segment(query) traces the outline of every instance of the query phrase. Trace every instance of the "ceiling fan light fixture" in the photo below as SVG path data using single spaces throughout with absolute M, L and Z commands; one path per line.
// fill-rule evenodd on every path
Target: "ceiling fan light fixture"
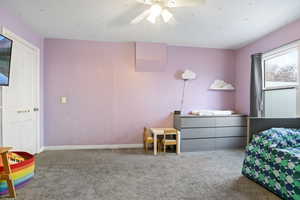
M 152 4 L 152 0 L 144 0 L 144 4 Z
M 156 22 L 156 20 L 157 16 L 155 15 L 150 14 L 147 19 L 147 20 L 153 24 L 157 23 Z
M 167 5 L 167 7 L 171 8 L 175 8 L 177 6 L 176 1 L 177 0 L 168 0 Z
M 149 15 L 152 15 L 156 17 L 160 15 L 162 11 L 162 7 L 158 4 L 155 4 L 151 6 L 150 11 L 151 14 Z
M 166 9 L 164 9 L 161 14 L 163 19 L 165 23 L 168 23 L 171 19 L 173 16 L 173 14 Z
M 150 14 L 147 19 L 150 22 L 154 24 L 156 23 L 156 18 L 161 15 L 162 11 L 162 7 L 158 4 L 155 4 L 151 6 L 150 10 Z
M 143 2 L 141 3 L 148 4 L 149 2 L 150 8 L 145 11 L 139 15 L 131 21 L 131 24 L 136 24 L 146 18 L 147 20 L 153 24 L 155 24 L 157 20 L 157 18 L 161 16 L 163 21 L 163 22 L 167 23 L 173 18 L 173 14 L 170 12 L 169 8 L 172 8 L 177 7 L 177 1 L 175 0 L 138 0 L 138 2 Z

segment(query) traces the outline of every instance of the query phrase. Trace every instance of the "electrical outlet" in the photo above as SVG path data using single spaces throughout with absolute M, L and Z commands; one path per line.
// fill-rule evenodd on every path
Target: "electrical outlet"
M 62 96 L 60 99 L 61 104 L 66 104 L 67 102 L 67 97 Z

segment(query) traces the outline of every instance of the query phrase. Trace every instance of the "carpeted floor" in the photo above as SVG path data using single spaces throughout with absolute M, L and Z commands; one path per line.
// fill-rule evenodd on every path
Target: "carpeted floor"
M 79 150 L 77 151 L 50 151 L 42 153 L 37 157 L 37 164 L 36 175 L 33 181 L 24 188 L 17 191 L 18 196 L 17 200 L 112 200 L 220 200 L 279 200 L 276 196 L 241 175 L 241 167 L 244 154 L 242 151 L 223 151 L 192 153 L 184 153 L 179 156 L 175 154 L 161 154 L 156 157 L 150 154 L 145 154 L 140 150 Z

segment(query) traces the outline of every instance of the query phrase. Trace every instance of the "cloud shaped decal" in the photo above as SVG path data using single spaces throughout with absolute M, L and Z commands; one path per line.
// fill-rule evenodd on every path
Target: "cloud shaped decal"
M 209 89 L 214 90 L 233 90 L 235 89 L 232 84 L 226 82 L 222 80 L 215 80 L 212 85 L 211 85 Z

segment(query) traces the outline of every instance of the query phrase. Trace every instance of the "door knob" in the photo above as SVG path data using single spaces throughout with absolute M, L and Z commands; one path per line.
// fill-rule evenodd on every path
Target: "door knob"
M 34 108 L 33 110 L 34 112 L 38 112 L 39 110 L 39 108 Z

